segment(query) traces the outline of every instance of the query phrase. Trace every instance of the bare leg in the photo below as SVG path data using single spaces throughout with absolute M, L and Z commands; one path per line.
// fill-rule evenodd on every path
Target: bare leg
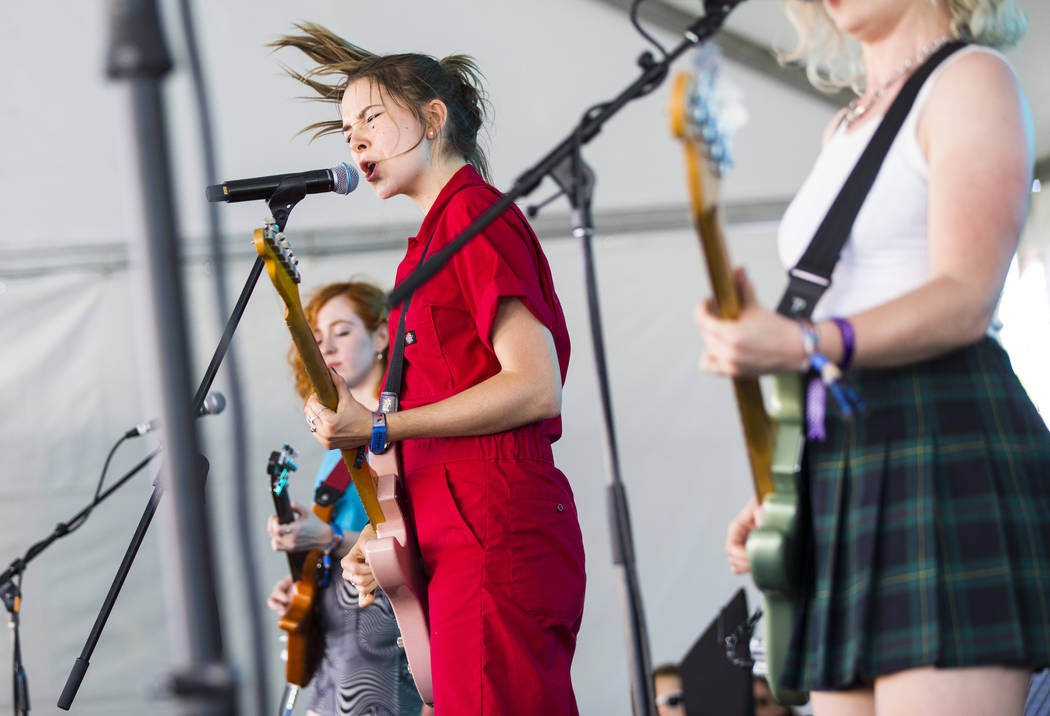
M 876 713 L 880 716 L 939 716 L 1020 716 L 1023 712 L 1031 672 L 1025 669 L 991 666 L 985 667 L 940 669 L 933 667 L 916 668 L 877 678 L 875 685 L 875 697 Z
M 875 695 L 871 688 L 846 691 L 831 691 L 811 692 L 810 696 L 815 716 L 875 716 Z

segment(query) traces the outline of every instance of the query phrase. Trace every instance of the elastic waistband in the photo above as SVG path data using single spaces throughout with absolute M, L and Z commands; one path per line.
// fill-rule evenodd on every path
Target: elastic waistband
M 530 424 L 510 431 L 488 435 L 444 438 L 411 439 L 400 442 L 401 457 L 405 474 L 419 468 L 463 460 L 529 460 L 553 464 L 553 454 L 549 439 L 539 431 L 539 424 Z

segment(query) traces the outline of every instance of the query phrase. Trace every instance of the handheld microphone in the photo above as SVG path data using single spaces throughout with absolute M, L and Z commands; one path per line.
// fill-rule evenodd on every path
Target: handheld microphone
M 230 203 L 255 200 L 265 200 L 270 198 L 282 182 L 288 180 L 302 180 L 305 184 L 307 194 L 331 192 L 346 195 L 358 188 L 359 174 L 356 168 L 342 162 L 331 169 L 326 169 L 229 181 L 222 184 L 206 187 L 206 197 L 209 202 L 226 202 Z
M 223 394 L 217 391 L 213 391 L 207 395 L 197 413 L 198 417 L 203 416 L 220 414 L 226 408 L 226 400 Z M 141 436 L 158 428 L 160 424 L 159 419 L 154 419 L 147 422 L 139 424 L 125 432 L 125 438 L 131 438 Z

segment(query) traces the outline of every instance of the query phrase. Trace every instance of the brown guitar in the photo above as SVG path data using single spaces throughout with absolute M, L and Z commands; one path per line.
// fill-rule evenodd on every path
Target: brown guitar
M 291 575 L 295 583 L 289 606 L 279 620 L 279 627 L 287 633 L 286 683 L 301 687 L 308 685 L 319 662 L 323 649 L 323 636 L 318 633 L 315 616 L 316 603 L 323 552 L 318 549 L 302 552 L 288 552 L 287 557 Z M 296 452 L 286 443 L 281 450 L 270 453 L 267 468 L 276 515 L 280 524 L 289 524 L 295 520 L 288 491 L 288 476 L 298 468 L 293 461 Z M 331 515 L 332 507 L 320 507 L 315 504 L 313 510 L 322 521 L 329 522 Z

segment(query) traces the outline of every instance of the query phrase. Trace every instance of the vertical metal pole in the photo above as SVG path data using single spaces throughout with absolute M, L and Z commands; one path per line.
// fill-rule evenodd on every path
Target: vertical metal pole
M 589 320 L 602 414 L 602 432 L 607 481 L 607 506 L 613 561 L 619 576 L 620 597 L 626 631 L 633 711 L 636 716 L 656 716 L 655 693 L 652 678 L 648 634 L 636 564 L 627 498 L 621 475 L 607 366 L 596 273 L 593 254 L 593 224 L 591 204 L 595 175 L 582 159 L 580 135 L 576 135 L 573 152 L 551 174 L 570 200 L 572 233 L 581 243 Z
M 158 401 L 164 444 L 162 478 L 170 498 L 166 504 L 172 518 L 162 536 L 167 612 L 172 620 L 169 631 L 174 638 L 175 660 L 180 669 L 169 682 L 172 693 L 179 699 L 182 714 L 235 714 L 233 681 L 224 662 L 211 547 L 211 530 L 204 507 L 204 483 L 200 474 L 200 448 L 190 401 L 192 389 L 176 226 L 161 85 L 161 79 L 172 69 L 154 0 L 110 0 L 111 39 L 106 70 L 111 78 L 127 81 L 134 124 L 142 225 L 134 238 L 133 254 L 141 261 L 137 273 L 140 304 L 150 308 L 150 340 L 139 341 L 149 370 L 147 396 Z

